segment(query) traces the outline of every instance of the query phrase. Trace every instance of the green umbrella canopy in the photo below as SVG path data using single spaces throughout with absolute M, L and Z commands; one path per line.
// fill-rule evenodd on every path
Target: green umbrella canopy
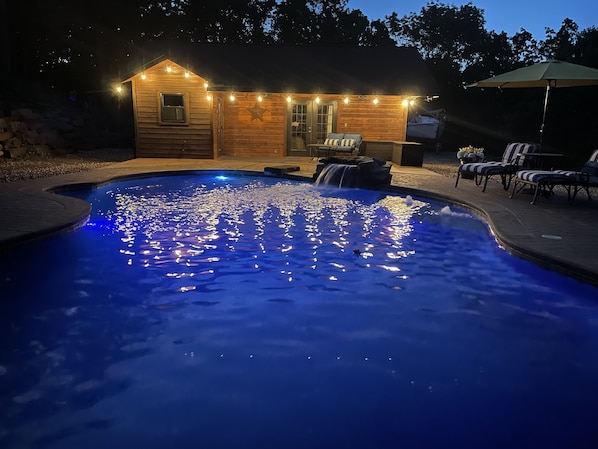
M 467 87 L 529 88 L 538 87 L 568 87 L 598 85 L 598 69 L 588 67 L 556 60 L 550 60 L 521 68 L 474 83 Z
M 507 88 L 536 88 L 540 87 L 545 88 L 542 122 L 540 129 L 540 144 L 542 144 L 546 114 L 550 90 L 552 88 L 585 86 L 598 85 L 598 69 L 588 67 L 556 60 L 550 60 L 521 68 L 468 85 L 467 87 L 477 87 L 482 88 L 486 87 Z

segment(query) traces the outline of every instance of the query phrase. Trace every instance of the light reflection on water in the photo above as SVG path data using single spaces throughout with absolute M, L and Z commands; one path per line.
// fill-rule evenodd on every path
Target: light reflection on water
M 110 230 L 121 235 L 122 246 L 120 253 L 130 257 L 127 263 L 137 263 L 147 268 L 166 262 L 178 264 L 184 269 L 217 263 L 232 256 L 252 259 L 255 272 L 263 272 L 264 259 L 270 262 L 301 257 L 309 250 L 311 262 L 310 270 L 321 269 L 320 256 L 330 251 L 348 253 L 357 250 L 363 260 L 372 257 L 372 248 L 384 240 L 387 252 L 396 262 L 414 252 L 402 250 L 403 241 L 411 232 L 413 216 L 422 215 L 429 206 L 425 202 L 411 200 L 408 205 L 405 198 L 381 195 L 377 201 L 363 202 L 333 197 L 306 184 L 282 183 L 271 185 L 256 182 L 241 189 L 226 186 L 209 189 L 204 185 L 166 194 L 150 195 L 153 185 L 143 189 L 137 186 L 122 190 L 106 192 L 115 204 L 105 215 Z M 344 264 L 327 263 L 327 270 L 344 270 Z M 89 226 L 95 227 L 97 223 L 91 220 Z
M 91 201 L 94 212 L 86 228 L 11 253 L 1 259 L 3 300 L 0 304 L 0 394 L 0 446 L 61 448 L 246 447 L 272 448 L 339 447 L 516 447 L 521 441 L 544 447 L 591 440 L 598 393 L 594 380 L 598 374 L 598 314 L 595 289 L 510 256 L 498 248 L 483 222 L 466 212 L 446 205 L 372 191 L 317 189 L 307 184 L 261 179 L 184 176 L 123 182 L 76 195 Z

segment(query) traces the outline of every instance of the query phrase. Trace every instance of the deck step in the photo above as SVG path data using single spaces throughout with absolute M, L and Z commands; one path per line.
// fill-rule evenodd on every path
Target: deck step
M 280 165 L 278 166 L 274 166 L 266 167 L 264 168 L 264 172 L 265 174 L 269 174 L 277 176 L 281 176 L 287 173 L 291 172 L 295 172 L 300 170 L 300 166 L 284 165 Z

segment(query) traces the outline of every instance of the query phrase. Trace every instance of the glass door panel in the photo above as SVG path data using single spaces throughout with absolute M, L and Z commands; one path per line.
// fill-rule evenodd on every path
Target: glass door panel
M 336 102 L 320 103 L 313 101 L 298 101 L 289 103 L 288 112 L 287 156 L 311 156 L 310 145 L 323 143 L 329 133 L 333 132 L 336 120 Z
M 307 144 L 309 143 L 308 134 L 309 127 L 308 122 L 308 103 L 292 103 L 290 107 L 291 108 L 289 116 L 290 122 L 289 128 L 290 132 L 289 141 L 287 145 L 289 155 L 301 155 L 307 151 Z

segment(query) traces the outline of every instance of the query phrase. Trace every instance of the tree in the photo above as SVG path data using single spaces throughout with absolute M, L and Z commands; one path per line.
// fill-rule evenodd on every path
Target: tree
M 392 35 L 401 43 L 415 46 L 426 60 L 433 61 L 450 61 L 450 65 L 459 71 L 469 64 L 476 62 L 481 57 L 488 34 L 484 28 L 485 22 L 483 11 L 469 3 L 460 7 L 455 7 L 440 3 L 430 3 L 418 14 L 412 13 L 400 19 L 395 12 L 386 19 Z
M 41 0 L 29 2 L 8 1 L 7 5 L 11 19 L 11 31 L 10 53 L 14 62 L 13 69 L 14 75 L 39 81 L 60 90 L 97 90 L 108 75 L 106 71 L 123 61 L 138 42 L 140 28 L 133 27 L 140 24 L 140 2 L 129 1 L 124 4 L 116 0 L 107 0 L 102 2 L 86 3 L 73 0 L 64 0 L 55 4 Z
M 533 37 L 531 33 L 522 28 L 519 32 L 515 33 L 511 38 L 511 44 L 513 52 L 517 59 L 523 66 L 530 65 L 541 60 L 542 59 L 538 44 L 538 42 Z
M 343 44 L 360 45 L 395 45 L 384 24 L 380 21 L 370 22 L 366 16 L 359 10 L 351 10 L 347 8 L 348 0 L 284 0 L 277 4 L 273 15 L 272 30 L 274 41 L 278 43 L 302 45 L 339 45 Z
M 558 32 L 556 32 L 550 28 L 546 28 L 546 40 L 542 43 L 541 50 L 546 59 L 556 59 L 566 61 L 570 60 L 574 55 L 574 50 L 578 34 L 578 25 L 572 20 L 567 18 L 563 22 L 561 27 Z
M 580 32 L 577 38 L 574 52 L 578 63 L 592 67 L 598 68 L 598 28 L 594 27 L 591 27 Z
M 277 0 L 188 0 L 188 4 L 185 10 L 185 23 L 189 30 L 189 34 L 191 42 L 240 43 L 261 44 L 270 42 L 271 38 L 269 29 L 273 11 Z
M 8 77 L 11 71 L 11 59 L 9 42 L 8 13 L 5 0 L 0 0 L 0 61 L 3 61 L 0 65 L 0 81 L 1 81 Z

